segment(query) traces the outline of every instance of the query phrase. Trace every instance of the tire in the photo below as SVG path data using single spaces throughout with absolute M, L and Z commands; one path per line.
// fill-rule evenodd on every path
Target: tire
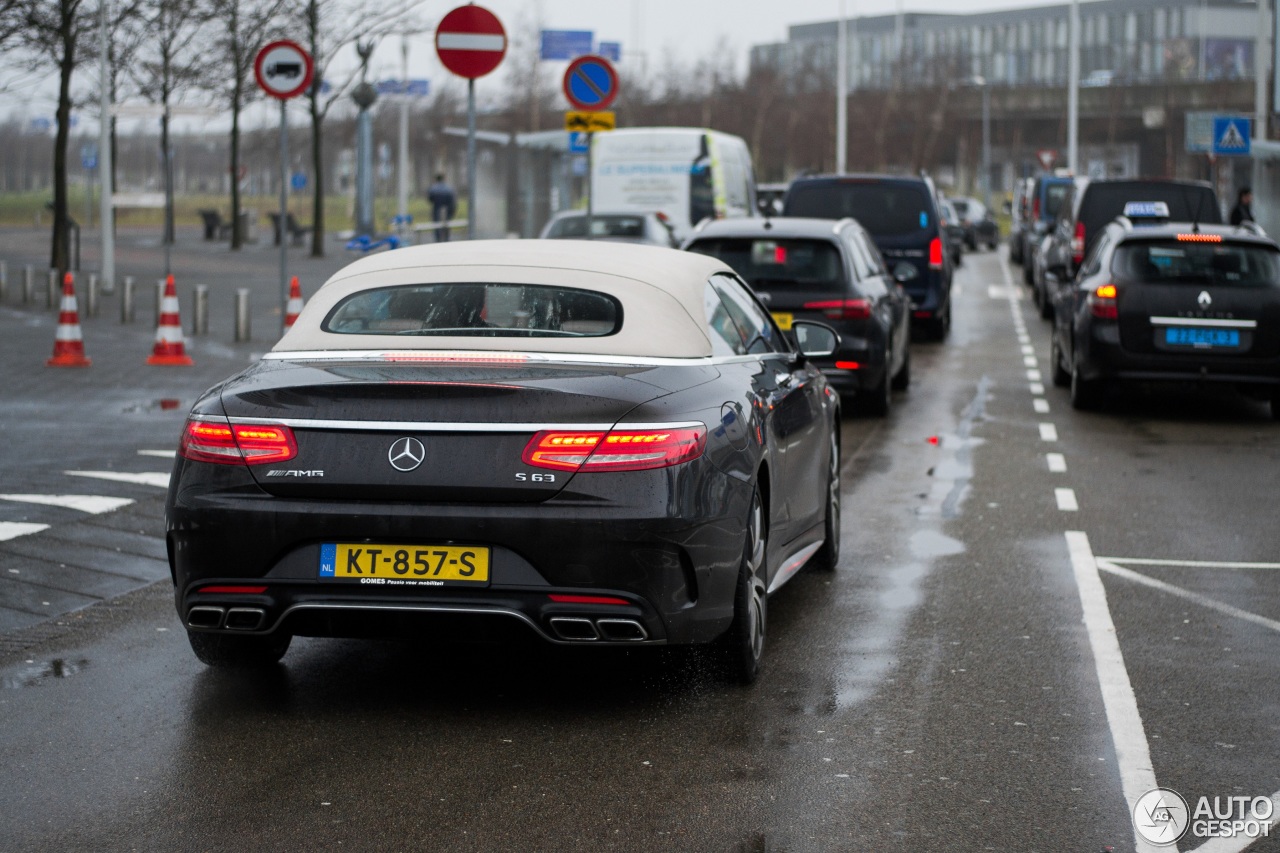
M 861 413 L 875 417 L 886 417 L 891 407 L 892 381 L 889 373 L 891 360 L 887 349 L 884 356 L 884 367 L 880 379 L 876 385 L 867 389 L 860 389 L 854 399 L 855 406 Z
M 1270 403 L 1272 419 L 1276 421 L 1280 422 L 1280 388 L 1273 390 Z
M 1045 285 L 1042 285 L 1035 288 L 1035 300 L 1039 315 L 1041 319 L 1048 320 L 1052 319 L 1054 315 L 1054 311 L 1052 303 L 1047 293 Z
M 891 386 L 893 391 L 905 391 L 909 388 L 911 380 L 911 351 L 908 345 L 904 350 L 904 355 L 903 362 L 897 373 L 893 376 Z
M 767 602 L 765 582 L 766 527 L 764 519 L 764 508 L 757 490 L 753 495 L 747 521 L 747 534 L 734 597 L 734 616 L 730 629 L 718 640 L 720 671 L 728 681 L 744 685 L 754 682 L 759 673 L 766 633 Z
M 1024 259 L 1023 268 L 1023 279 L 1025 284 L 1034 288 L 1034 262 L 1030 259 Z
M 288 649 L 292 638 L 291 634 L 275 634 L 264 636 L 241 636 L 216 633 L 188 631 L 189 642 L 197 658 L 210 667 L 247 669 L 268 667 L 277 664 Z
M 1090 411 L 1099 408 L 1101 393 L 1101 383 L 1096 380 L 1086 380 L 1081 376 L 1078 363 L 1073 362 L 1070 377 L 1070 400 L 1073 408 L 1082 411 Z
M 1052 382 L 1055 387 L 1065 388 L 1071 386 L 1071 373 L 1063 365 L 1063 355 L 1056 334 L 1052 334 L 1051 348 L 1051 370 Z
M 840 490 L 840 465 L 839 444 L 836 431 L 839 424 L 835 424 L 831 438 L 828 474 L 826 515 L 824 522 L 824 545 L 811 559 L 810 564 L 814 569 L 824 572 L 832 572 L 836 570 L 839 556 L 841 523 L 840 514 L 841 499 Z
M 924 321 L 923 328 L 927 339 L 938 342 L 944 341 L 949 332 L 951 317 L 951 307 L 949 299 L 943 313 Z

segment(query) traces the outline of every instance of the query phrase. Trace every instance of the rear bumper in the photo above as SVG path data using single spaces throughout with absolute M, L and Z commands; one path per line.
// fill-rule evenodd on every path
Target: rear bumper
M 1135 353 L 1126 349 L 1120 344 L 1119 329 L 1114 325 L 1090 327 L 1085 334 L 1076 334 L 1077 352 L 1082 377 L 1088 380 L 1113 379 L 1137 381 L 1159 381 L 1268 386 L 1280 386 L 1280 359 L 1252 359 L 1213 353 Z
M 703 472 L 695 494 L 667 470 L 629 473 L 633 503 L 622 505 L 567 488 L 561 496 L 541 503 L 499 505 L 317 500 L 270 497 L 251 484 L 213 491 L 174 491 L 167 509 L 167 540 L 179 617 L 190 630 L 256 634 L 279 632 L 315 636 L 419 636 L 442 626 L 475 626 L 482 632 L 522 626 L 548 642 L 690 643 L 710 641 L 727 629 L 732 619 L 734 587 L 740 562 L 751 485 L 715 472 Z M 483 586 L 410 584 L 407 579 L 340 581 L 319 578 L 321 545 L 327 541 L 400 545 L 463 544 L 491 548 L 489 583 Z M 616 598 L 622 603 L 557 602 L 552 595 Z M 261 592 L 205 591 L 209 587 L 265 587 Z

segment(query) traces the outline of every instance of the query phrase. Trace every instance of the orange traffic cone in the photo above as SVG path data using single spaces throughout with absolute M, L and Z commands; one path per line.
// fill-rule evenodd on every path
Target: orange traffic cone
M 73 274 L 68 272 L 64 275 L 63 290 L 59 318 L 52 357 L 46 361 L 47 366 L 72 367 L 90 367 L 91 361 L 85 356 L 74 288 Z
M 179 306 L 174 279 L 172 275 L 167 276 L 153 351 L 146 363 L 150 365 L 193 365 L 192 360 L 186 353 L 179 311 Z
M 299 282 L 297 276 L 292 276 L 290 283 L 290 288 L 284 321 L 284 327 L 286 331 L 291 328 L 301 311 L 304 305 L 300 290 Z

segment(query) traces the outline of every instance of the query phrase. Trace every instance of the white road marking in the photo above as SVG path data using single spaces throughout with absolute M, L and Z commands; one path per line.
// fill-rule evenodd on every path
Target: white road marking
M 1040 414 L 1049 413 L 1050 409 L 1048 401 L 1045 399 L 1037 397 L 1038 398 L 1033 399 L 1033 407 L 1035 412 Z
M 145 456 L 171 459 L 176 457 L 176 450 L 164 450 L 142 449 L 137 451 L 138 455 Z
M 1101 557 L 1098 559 L 1114 564 L 1124 564 L 1200 568 L 1249 569 L 1256 569 L 1271 570 L 1280 569 L 1280 563 L 1233 562 L 1173 560 L 1136 558 Z
M 0 522 L 0 541 L 10 540 L 18 537 L 35 533 L 48 529 L 49 525 L 35 523 L 17 522 Z
M 1249 847 L 1259 839 L 1244 837 L 1219 837 L 1210 840 L 1198 848 L 1194 849 L 1191 853 L 1239 853 Z M 1280 819 L 1280 790 L 1270 797 L 1273 804 L 1272 816 L 1267 820 L 1259 822 L 1269 827 L 1274 826 Z
M 1115 749 L 1123 792 L 1131 815 L 1134 807 L 1143 794 L 1157 787 L 1148 742 L 1107 602 L 1105 590 L 1086 533 L 1079 531 L 1068 531 L 1065 535 L 1081 600 L 1086 630 L 1095 661 L 1096 670 Z M 1157 847 L 1141 837 L 1134 828 L 1134 836 L 1137 853 L 1156 853 L 1167 848 Z
M 92 495 L 47 495 L 25 494 L 0 494 L 0 500 L 29 503 L 74 509 L 91 514 L 100 514 L 113 511 L 134 503 L 131 499 Z
M 1034 355 L 1034 347 L 1027 345 L 1025 345 L 1020 348 L 1023 355 Z
M 1059 439 L 1055 425 L 1051 423 L 1040 423 L 1039 429 L 1041 440 L 1048 442 L 1055 442 Z
M 994 285 L 990 285 L 987 290 L 989 298 L 996 299 L 1005 299 L 1012 302 L 1022 297 L 1021 294 L 1015 289 L 1011 287 L 1005 287 Z
M 1027 370 L 1026 375 L 1029 382 L 1041 382 L 1043 378 L 1041 372 L 1038 370 Z
M 1026 356 L 1023 360 L 1025 366 L 1030 368 L 1037 366 L 1037 359 L 1033 356 Z
M 1073 489 L 1067 488 L 1055 488 L 1055 497 L 1059 511 L 1075 512 L 1079 510 L 1079 506 Z
M 1055 473 L 1065 473 L 1067 469 L 1065 458 L 1063 454 L 1057 453 L 1047 453 L 1046 457 L 1049 471 Z
M 113 481 L 153 486 L 166 489 L 169 485 L 170 473 L 133 473 L 102 471 L 63 471 L 67 475 L 88 477 Z
M 1045 392 L 1045 387 L 1042 383 L 1034 382 L 1029 385 L 1030 392 L 1034 395 L 1043 395 Z
M 1199 594 L 1144 575 L 1104 559 L 1097 559 L 1097 568 L 1112 574 L 1186 600 L 1227 615 L 1280 632 L 1280 621 L 1273 620 L 1206 597 Z

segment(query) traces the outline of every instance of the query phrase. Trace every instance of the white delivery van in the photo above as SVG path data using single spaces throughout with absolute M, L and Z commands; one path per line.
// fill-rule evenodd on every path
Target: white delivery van
M 697 223 L 707 218 L 756 216 L 756 187 L 749 149 L 742 138 L 702 128 L 659 128 L 627 128 L 593 135 L 591 158 L 591 194 L 593 210 L 614 212 L 661 213 L 666 217 L 680 240 L 688 237 Z

